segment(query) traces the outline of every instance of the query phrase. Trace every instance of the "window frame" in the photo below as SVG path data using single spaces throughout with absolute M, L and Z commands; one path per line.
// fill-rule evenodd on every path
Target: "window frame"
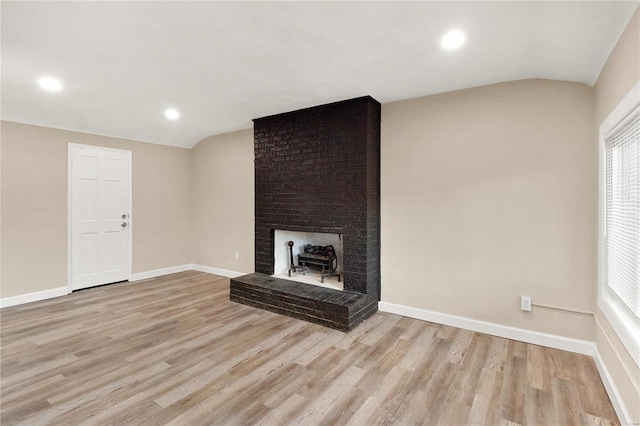
M 640 327 L 637 320 L 630 315 L 618 299 L 611 295 L 606 283 L 606 243 L 605 239 L 606 225 L 606 137 L 621 123 L 637 111 L 640 106 L 640 80 L 601 124 L 599 128 L 599 222 L 598 245 L 598 306 L 611 325 L 636 364 L 640 367 Z

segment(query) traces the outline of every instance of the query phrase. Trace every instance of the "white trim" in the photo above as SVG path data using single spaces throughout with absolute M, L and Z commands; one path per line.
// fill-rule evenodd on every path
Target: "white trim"
M 624 312 L 620 312 L 621 308 L 615 300 L 607 293 L 605 289 L 599 289 L 599 295 L 598 306 L 606 319 L 610 323 L 613 330 L 622 343 L 636 365 L 640 367 L 640 336 L 637 335 L 637 324 L 628 316 Z
M 595 344 L 592 342 L 543 333 L 524 329 L 476 320 L 458 316 L 447 314 L 380 301 L 378 307 L 380 311 L 387 312 L 422 320 L 469 330 L 524 342 L 591 356 L 594 352 Z
M 69 294 L 68 289 L 65 285 L 64 287 L 62 287 L 46 290 L 10 297 L 0 299 L 0 308 L 2 308 L 19 305 L 63 296 Z
M 220 268 L 205 266 L 197 264 L 193 264 L 192 267 L 193 270 L 221 276 L 229 278 L 235 278 L 246 274 L 246 273 L 228 270 Z
M 72 191 L 73 186 L 72 165 L 73 148 L 77 144 L 68 143 L 67 174 L 67 285 L 68 293 L 73 292 L 72 277 Z
M 597 304 L 636 364 L 640 367 L 640 339 L 637 335 L 637 324 L 620 310 L 617 301 L 613 300 L 606 289 L 605 264 L 605 238 L 606 170 L 605 137 L 632 112 L 640 105 L 640 80 L 634 86 L 601 124 L 599 128 L 599 155 L 598 222 L 598 297 Z
M 510 339 L 586 355 L 593 357 L 600 376 L 617 415 L 623 424 L 632 424 L 633 421 L 616 386 L 615 382 L 609 373 L 603 360 L 594 342 L 575 339 L 528 330 L 456 316 L 387 302 L 379 301 L 378 306 L 380 311 L 396 314 L 417 319 L 474 331 Z
M 154 270 L 131 274 L 129 281 L 132 282 L 148 279 L 165 275 L 187 271 L 194 269 L 191 264 L 185 264 L 177 266 L 158 269 Z
M 625 424 L 629 425 L 633 423 L 631 416 L 625 405 L 623 400 L 615 384 L 615 382 L 607 370 L 606 365 L 599 352 L 596 346 L 593 350 L 593 357 L 602 381 L 608 395 L 621 424 Z
M 220 268 L 206 266 L 194 264 L 185 264 L 177 266 L 158 269 L 154 270 L 131 274 L 129 280 L 130 282 L 134 282 L 175 273 L 188 271 L 192 270 L 221 276 L 229 278 L 235 278 L 246 274 L 246 273 L 228 270 Z M 0 299 L 0 308 L 18 305 L 63 296 L 72 293 L 68 286 L 5 298 Z

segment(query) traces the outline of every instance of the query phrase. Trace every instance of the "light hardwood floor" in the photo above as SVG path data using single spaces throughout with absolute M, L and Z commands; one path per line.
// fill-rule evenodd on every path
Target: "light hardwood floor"
M 294 424 L 321 425 L 431 424 L 454 425 L 533 424 L 556 425 L 583 424 L 618 424 L 592 358 L 379 312 L 348 334 L 230 302 L 228 279 L 197 272 L 187 272 L 144 281 L 94 288 L 52 300 L 3 309 L 0 314 L 1 373 L 0 416 L 1 425 L 141 424 L 202 425 L 256 424 L 261 425 Z

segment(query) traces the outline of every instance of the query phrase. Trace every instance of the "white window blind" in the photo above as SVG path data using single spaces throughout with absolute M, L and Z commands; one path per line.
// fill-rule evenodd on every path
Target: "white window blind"
M 605 212 L 605 284 L 612 297 L 618 301 L 620 306 L 637 322 L 640 318 L 640 108 L 637 108 L 605 136 L 606 167 L 605 174 L 606 195 Z

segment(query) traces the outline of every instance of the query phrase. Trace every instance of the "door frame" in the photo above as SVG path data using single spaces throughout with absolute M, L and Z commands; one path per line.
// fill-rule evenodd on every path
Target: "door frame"
M 67 181 L 68 185 L 67 190 L 67 272 L 68 279 L 67 286 L 67 295 L 73 291 L 72 280 L 72 224 L 72 209 L 73 205 L 72 194 L 73 181 L 72 160 L 73 151 L 75 148 L 86 149 L 90 149 L 114 152 L 118 152 L 127 154 L 129 158 L 129 166 L 127 172 L 129 175 L 129 183 L 128 187 L 130 211 L 128 221 L 129 233 L 129 258 L 127 262 L 127 280 L 131 280 L 132 270 L 133 244 L 133 197 L 132 172 L 133 160 L 132 151 L 128 150 L 92 145 L 73 143 L 68 143 L 67 170 Z

